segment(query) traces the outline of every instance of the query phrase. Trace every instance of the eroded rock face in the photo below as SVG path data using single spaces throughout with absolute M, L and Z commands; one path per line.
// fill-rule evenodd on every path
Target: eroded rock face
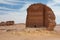
M 1 22 L 0 25 L 1 26 L 5 26 L 6 25 L 5 22 Z
M 0 26 L 8 26 L 16 24 L 13 22 L 15 21 L 8 21 L 4 22 L 2 22 L 1 21 Z
M 26 27 L 38 27 L 36 28 L 41 27 L 45 27 L 49 30 L 53 30 L 56 24 L 55 21 L 55 16 L 52 10 L 52 9 L 45 5 L 40 3 L 36 3 L 38 4 L 33 4 L 28 7 L 27 10 L 27 14 L 26 23 Z
M 46 6 L 45 5 L 45 9 L 48 15 L 49 16 L 45 15 L 48 17 L 48 25 L 47 29 L 50 30 L 54 30 L 54 28 L 56 25 L 55 18 L 56 20 L 56 18 L 51 8 L 50 8 Z
M 14 25 L 14 21 L 7 21 L 6 24 L 7 26 L 12 25 Z

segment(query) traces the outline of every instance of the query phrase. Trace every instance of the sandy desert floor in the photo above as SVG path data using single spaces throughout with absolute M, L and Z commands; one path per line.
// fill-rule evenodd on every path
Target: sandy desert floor
M 25 28 L 25 25 L 23 24 L 17 24 L 19 25 L 7 26 L 1 26 L 0 29 L 0 40 L 60 40 L 60 26 L 56 26 L 54 31 L 48 31 L 44 29 L 36 28 Z

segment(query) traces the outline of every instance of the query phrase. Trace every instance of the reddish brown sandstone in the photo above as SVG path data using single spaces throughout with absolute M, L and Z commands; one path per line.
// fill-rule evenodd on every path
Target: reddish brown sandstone
M 14 21 L 7 21 L 6 24 L 7 26 L 12 25 L 14 25 Z
M 26 23 L 26 27 L 45 27 L 49 29 L 49 30 L 53 30 L 56 24 L 55 21 L 55 16 L 52 10 L 52 9 L 45 5 L 40 3 L 36 3 L 38 4 L 33 4 L 28 7 L 27 12 L 27 16 L 26 20 L 27 18 Z
M 2 22 L 1 21 L 0 26 L 7 26 L 14 25 L 14 21 L 7 21 L 6 22 Z
M 5 26 L 6 25 L 5 22 L 1 22 L 0 25 L 1 26 Z

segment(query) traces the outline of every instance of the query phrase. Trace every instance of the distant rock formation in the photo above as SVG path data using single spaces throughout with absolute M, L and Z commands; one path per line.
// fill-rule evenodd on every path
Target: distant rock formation
M 55 16 L 51 8 L 50 8 L 46 5 L 39 3 L 34 4 L 30 5 L 27 9 L 27 14 L 26 23 L 26 27 L 36 27 L 36 28 L 40 27 L 44 27 L 48 29 L 49 30 L 54 30 L 55 25 L 56 27 Z
M 5 26 L 7 24 L 5 22 L 1 22 L 0 25 L 1 26 Z
M 7 26 L 12 25 L 14 25 L 14 21 L 7 21 L 6 24 Z
M 0 26 L 7 26 L 14 25 L 14 21 L 7 21 L 6 22 L 2 22 L 1 21 Z

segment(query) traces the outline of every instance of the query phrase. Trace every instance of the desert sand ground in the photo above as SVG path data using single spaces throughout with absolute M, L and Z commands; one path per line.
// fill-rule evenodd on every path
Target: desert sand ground
M 26 29 L 25 24 L 16 24 L 18 25 L 6 26 L 0 26 L 0 40 L 60 40 L 60 26 L 58 24 L 55 28 L 54 31 L 48 31 L 44 29 L 40 28 L 27 28 Z

